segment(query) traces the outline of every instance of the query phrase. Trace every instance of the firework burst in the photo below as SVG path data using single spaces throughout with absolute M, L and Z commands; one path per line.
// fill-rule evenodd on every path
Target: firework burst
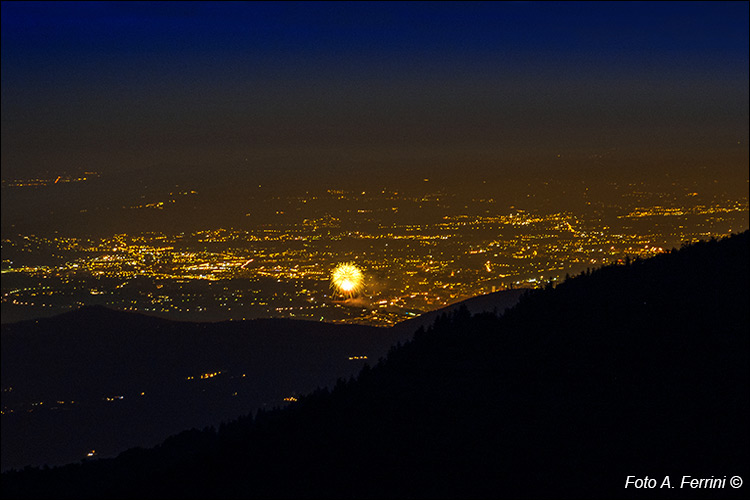
M 331 285 L 334 290 L 348 298 L 354 296 L 362 290 L 363 286 L 363 276 L 361 270 L 351 263 L 344 263 L 337 266 L 333 271 L 331 275 Z

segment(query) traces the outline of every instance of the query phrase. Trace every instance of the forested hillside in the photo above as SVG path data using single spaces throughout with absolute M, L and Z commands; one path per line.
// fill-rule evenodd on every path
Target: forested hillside
M 742 496 L 742 489 L 680 489 L 681 477 L 750 477 L 748 334 L 750 237 L 748 232 L 719 241 L 702 242 L 657 257 L 584 273 L 557 286 L 524 295 L 517 306 L 499 317 L 490 313 L 471 316 L 465 308 L 437 319 L 433 326 L 417 331 L 412 341 L 391 349 L 385 361 L 366 367 L 355 380 L 340 381 L 332 391 L 320 390 L 282 410 L 263 412 L 212 428 L 183 432 L 151 450 L 133 449 L 112 460 L 95 461 L 48 470 L 31 469 L 2 475 L 3 497 L 213 498 L 250 497 L 366 498 L 589 497 L 705 497 Z M 623 488 L 627 476 L 671 477 L 673 489 L 646 491 Z

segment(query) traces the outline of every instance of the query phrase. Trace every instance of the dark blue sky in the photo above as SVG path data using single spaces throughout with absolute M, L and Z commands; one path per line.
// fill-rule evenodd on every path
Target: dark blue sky
M 193 165 L 205 169 L 239 168 L 251 175 L 345 174 L 450 173 L 472 167 L 482 171 L 533 167 L 566 172 L 586 167 L 608 169 L 658 166 L 665 171 L 713 166 L 735 173 L 747 167 L 748 113 L 748 2 L 693 2 L 493 2 L 487 3 L 409 2 L 253 3 L 227 2 L 2 2 L 2 178 L 49 170 L 82 168 L 103 171 L 132 170 L 153 165 Z M 612 163 L 586 164 L 605 155 Z

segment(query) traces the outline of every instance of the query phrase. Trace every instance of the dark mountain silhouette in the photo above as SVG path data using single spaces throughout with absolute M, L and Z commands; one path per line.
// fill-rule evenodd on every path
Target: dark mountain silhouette
M 30 469 L 2 474 L 3 497 L 120 498 L 292 498 L 477 498 L 481 497 L 570 498 L 708 498 L 745 496 L 728 484 L 732 476 L 750 477 L 750 385 L 748 328 L 750 232 L 722 240 L 698 243 L 654 258 L 588 272 L 557 286 L 524 295 L 518 305 L 500 317 L 493 314 L 471 315 L 466 307 L 438 317 L 431 327 L 418 330 L 411 341 L 391 349 L 383 362 L 363 368 L 356 380 L 340 380 L 332 391 L 318 390 L 283 409 L 260 412 L 214 428 L 182 432 L 151 450 L 133 449 L 115 459 L 92 461 L 48 470 Z M 671 489 L 637 490 L 624 488 L 627 476 L 671 479 Z M 726 487 L 717 489 L 680 488 L 682 476 L 727 478 Z
M 405 334 L 410 339 L 414 332 L 420 327 L 426 328 L 433 324 L 437 318 L 444 314 L 451 314 L 464 306 L 470 314 L 476 314 L 486 312 L 501 314 L 518 303 L 521 296 L 529 290 L 528 289 L 520 288 L 500 291 L 474 297 L 464 300 L 458 302 L 436 310 L 424 313 L 414 318 L 403 321 L 391 327 L 394 331 Z
M 3 467 L 76 462 L 93 448 L 100 455 L 115 455 L 131 446 L 153 446 L 170 434 L 192 427 L 217 423 L 261 408 L 283 405 L 283 399 L 334 383 L 337 377 L 355 375 L 365 362 L 347 359 L 354 356 L 382 357 L 398 337 L 390 330 L 354 325 L 337 325 L 280 319 L 214 323 L 183 323 L 91 306 L 56 317 L 2 326 L 2 386 L 13 390 L 3 393 L 2 452 Z M 216 376 L 201 379 L 206 373 Z
M 200 428 L 252 412 L 285 404 L 284 398 L 293 397 L 336 383 L 337 378 L 355 376 L 366 362 L 375 363 L 398 341 L 407 341 L 419 325 L 431 323 L 436 315 L 459 306 L 455 305 L 390 328 L 380 328 L 283 319 L 267 319 L 236 322 L 202 323 L 176 322 L 135 313 L 116 311 L 99 306 L 85 307 L 59 316 L 2 326 L 2 387 L 11 390 L 2 392 L 2 470 L 29 465 L 58 465 L 79 460 L 93 449 L 100 456 L 113 456 L 133 446 L 154 446 L 169 435 L 193 427 Z M 516 290 L 472 298 L 466 302 L 474 311 L 501 309 L 518 301 L 519 294 Z M 199 379 L 205 373 L 218 374 L 208 379 Z

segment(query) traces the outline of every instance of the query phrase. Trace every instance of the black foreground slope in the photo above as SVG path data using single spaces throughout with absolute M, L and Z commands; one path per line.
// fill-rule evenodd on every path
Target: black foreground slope
M 703 490 L 679 488 L 683 474 L 697 478 L 750 476 L 748 423 L 750 419 L 748 354 L 750 236 L 747 232 L 731 238 L 693 245 L 676 252 L 625 266 L 610 267 L 567 281 L 556 288 L 530 294 L 501 318 L 486 314 L 471 317 L 466 310 L 438 319 L 433 327 L 417 333 L 413 341 L 390 352 L 386 361 L 362 372 L 356 381 L 339 383 L 332 392 L 318 391 L 285 410 L 258 414 L 215 429 L 182 433 L 152 450 L 130 450 L 118 458 L 52 469 L 2 474 L 3 497 L 193 497 L 200 498 L 295 497 L 440 498 L 513 497 L 557 498 L 604 497 L 665 498 L 744 496 L 744 487 Z M 662 479 L 668 474 L 675 489 L 636 490 L 624 488 L 627 475 Z

